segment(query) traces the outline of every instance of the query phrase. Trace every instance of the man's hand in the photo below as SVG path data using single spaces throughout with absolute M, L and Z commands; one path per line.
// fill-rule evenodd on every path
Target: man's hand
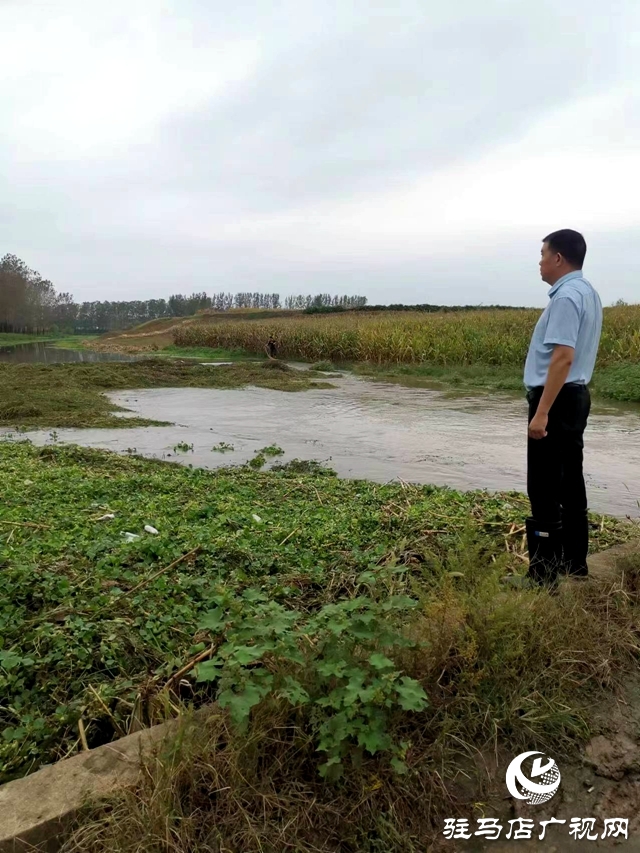
M 563 345 L 555 345 L 552 355 L 547 378 L 541 398 L 538 404 L 536 413 L 530 423 L 528 433 L 529 437 L 536 440 L 540 440 L 547 436 L 548 414 L 559 393 L 567 379 L 575 354 L 574 348 Z
M 531 439 L 539 440 L 547 436 L 548 415 L 545 414 L 538 411 L 530 422 L 528 429 L 528 434 Z

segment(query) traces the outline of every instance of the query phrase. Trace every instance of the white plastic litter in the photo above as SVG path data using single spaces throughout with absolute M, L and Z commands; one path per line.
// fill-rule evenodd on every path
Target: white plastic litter
M 111 513 L 107 513 L 97 519 L 97 521 L 101 521 L 112 520 L 115 518 L 115 514 Z
M 260 516 L 256 514 L 253 514 L 252 517 L 256 522 L 261 522 L 262 520 Z
M 124 531 L 123 536 L 127 542 L 132 542 L 140 538 L 139 534 L 135 534 L 130 532 L 125 532 Z
M 150 525 L 145 525 L 144 529 L 147 533 L 157 535 L 159 532 L 156 528 Z

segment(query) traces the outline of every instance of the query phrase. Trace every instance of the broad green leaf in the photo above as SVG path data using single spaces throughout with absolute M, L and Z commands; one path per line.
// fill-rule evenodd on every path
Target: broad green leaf
M 322 778 L 326 778 L 337 779 L 341 777 L 343 770 L 342 760 L 337 756 L 333 756 L 324 763 L 319 766 L 319 772 Z
M 418 603 L 416 600 L 404 595 L 397 595 L 392 596 L 383 603 L 382 609 L 386 611 L 395 610 L 411 609 L 416 607 Z
M 2 736 L 5 741 L 11 741 L 20 740 L 24 737 L 26 733 L 26 729 L 22 727 L 5 727 L 2 732 Z
M 307 704 L 310 700 L 309 694 L 299 683 L 289 676 L 287 676 L 285 680 L 285 686 L 278 692 L 278 696 L 285 699 L 295 706 L 305 704 Z
M 233 649 L 231 656 L 233 658 L 242 665 L 245 665 L 253 662 L 261 658 L 265 652 L 269 650 L 268 645 L 262 645 L 258 646 L 238 646 Z
M 221 676 L 223 670 L 219 664 L 213 660 L 209 660 L 197 665 L 196 670 L 197 682 L 208 682 L 216 680 Z
M 380 670 L 392 668 L 394 667 L 394 663 L 387 657 L 380 653 L 377 652 L 372 654 L 369 658 L 369 663 L 375 668 Z
M 417 711 L 423 710 L 428 704 L 428 697 L 418 682 L 408 676 L 403 676 L 395 686 L 396 691 L 399 697 L 399 704 L 404 710 Z
M 200 621 L 199 626 L 202 629 L 207 629 L 217 633 L 225 624 L 227 620 L 224 611 L 219 607 L 204 614 Z
M 219 705 L 224 708 L 228 707 L 230 711 L 232 719 L 235 723 L 240 723 L 249 717 L 251 709 L 260 702 L 263 697 L 269 692 L 269 684 L 262 685 L 249 682 L 241 693 L 235 693 L 231 688 L 221 692 L 218 698 Z
M 247 588 L 242 594 L 242 596 L 245 600 L 250 602 L 263 601 L 267 600 L 267 596 L 262 592 L 254 588 Z
M 0 667 L 4 668 L 7 672 L 15 668 L 22 663 L 22 658 L 16 652 L 4 652 L 0 651 Z
M 333 676 L 340 677 L 344 675 L 348 665 L 346 661 L 325 661 L 317 664 L 317 670 L 319 674 L 328 677 Z
M 391 744 L 391 738 L 385 733 L 381 731 L 373 729 L 368 730 L 364 729 L 358 733 L 358 743 L 366 749 L 372 755 L 376 753 L 390 748 Z

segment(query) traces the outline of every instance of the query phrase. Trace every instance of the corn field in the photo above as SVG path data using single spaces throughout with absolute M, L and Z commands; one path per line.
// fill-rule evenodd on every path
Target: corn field
M 373 315 L 352 313 L 339 315 L 277 317 L 270 321 L 241 319 L 220 323 L 192 324 L 176 328 L 173 341 L 177 346 L 238 349 L 261 354 L 270 335 L 274 335 L 278 343 L 278 355 L 284 358 L 314 361 L 392 363 L 431 363 L 445 366 L 471 364 L 502 365 L 521 365 L 525 359 L 531 334 L 540 314 L 539 310 L 523 309 L 510 311 L 473 311 L 457 313 L 411 314 L 404 312 L 387 312 Z M 622 361 L 640 363 L 640 304 L 605 308 L 603 329 L 598 362 L 605 365 Z

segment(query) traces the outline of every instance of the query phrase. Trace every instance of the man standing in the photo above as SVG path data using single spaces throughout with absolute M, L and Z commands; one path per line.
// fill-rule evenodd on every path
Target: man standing
M 588 529 L 587 500 L 583 469 L 583 436 L 590 410 L 589 384 L 594 370 L 602 325 L 602 306 L 598 294 L 581 273 L 587 246 L 581 234 L 568 228 L 549 234 L 543 241 L 540 264 L 541 279 L 550 286 L 549 302 L 535 328 L 526 361 L 524 378 L 529 406 L 527 469 L 527 487 L 532 516 L 526 523 L 529 557 L 529 578 L 539 584 L 554 586 L 561 570 L 575 577 L 587 577 Z

